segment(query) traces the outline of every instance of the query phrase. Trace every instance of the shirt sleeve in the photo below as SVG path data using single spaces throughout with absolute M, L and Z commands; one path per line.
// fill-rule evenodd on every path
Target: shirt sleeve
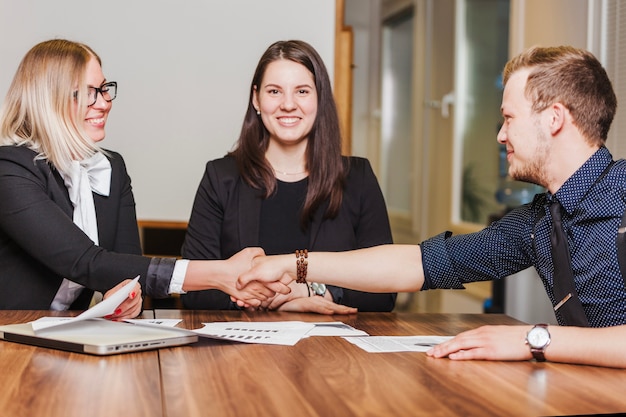
M 532 246 L 533 225 L 536 217 L 534 209 L 529 204 L 517 208 L 479 232 L 454 236 L 449 232 L 444 232 L 421 243 L 422 259 L 425 281 L 422 289 L 462 289 L 465 283 L 500 279 L 532 266 L 533 255 Z
M 169 294 L 186 294 L 182 287 L 183 287 L 185 277 L 189 261 L 182 259 L 176 261 L 174 268 L 172 278 L 169 287 Z

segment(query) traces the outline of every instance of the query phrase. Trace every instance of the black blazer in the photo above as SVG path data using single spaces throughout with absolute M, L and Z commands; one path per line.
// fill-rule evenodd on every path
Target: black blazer
M 241 178 L 234 158 L 226 157 L 207 163 L 205 172 L 196 195 L 181 255 L 187 259 L 226 259 L 246 247 L 259 246 L 259 227 L 262 198 L 262 193 L 246 184 Z M 311 251 L 342 251 L 392 243 L 392 236 L 385 203 L 379 185 L 368 161 L 364 158 L 344 157 L 344 162 L 350 164 L 340 210 L 336 218 L 323 220 L 326 204 L 318 209 L 311 224 L 310 243 L 307 249 Z M 395 305 L 396 293 L 376 294 L 333 287 L 331 291 L 336 302 L 357 308 L 361 311 L 391 311 Z M 235 308 L 228 295 L 218 290 L 209 290 L 187 294 L 182 297 L 185 307 L 197 309 L 226 309 Z M 382 281 L 394 277 L 381 277 Z
M 108 156 L 112 166 L 111 190 L 108 198 L 93 193 L 98 225 L 99 246 L 95 245 L 72 221 L 73 208 L 63 181 L 58 172 L 46 160 L 36 159 L 36 153 L 24 147 L 10 146 L 0 146 L 0 309 L 48 309 L 64 277 L 88 287 L 70 308 L 75 309 L 86 309 L 94 290 L 105 292 L 125 279 L 141 275 L 143 286 L 151 259 L 139 256 L 141 251 L 135 211 L 135 205 L 129 178 L 122 156 L 108 150 Z

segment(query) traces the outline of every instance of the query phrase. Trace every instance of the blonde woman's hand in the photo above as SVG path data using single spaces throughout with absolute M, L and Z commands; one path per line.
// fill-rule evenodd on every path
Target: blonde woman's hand
M 130 292 L 128 297 L 118 306 L 113 314 L 106 317 L 105 318 L 113 320 L 121 320 L 133 318 L 140 315 L 142 308 L 141 286 L 138 281 Z M 130 279 L 126 279 L 105 293 L 103 299 L 107 298 L 122 288 L 132 280 Z

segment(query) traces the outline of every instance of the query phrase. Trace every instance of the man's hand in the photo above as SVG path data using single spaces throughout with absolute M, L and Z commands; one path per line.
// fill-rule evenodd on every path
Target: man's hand
M 530 326 L 484 326 L 461 333 L 452 339 L 430 349 L 427 354 L 435 358 L 448 357 L 455 360 L 528 360 L 532 356 L 528 347 L 525 343 L 525 338 Z
M 241 274 L 238 279 L 236 285 L 239 290 L 244 287 L 249 283 L 253 281 L 263 282 L 277 293 L 286 294 L 290 291 L 288 286 L 296 277 L 291 275 L 290 271 L 295 271 L 295 258 L 291 255 L 274 255 L 272 256 L 257 256 L 252 261 L 250 270 Z

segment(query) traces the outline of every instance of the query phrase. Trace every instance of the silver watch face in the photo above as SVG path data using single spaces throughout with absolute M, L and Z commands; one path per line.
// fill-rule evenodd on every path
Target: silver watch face
M 311 282 L 311 288 L 316 295 L 324 296 L 326 292 L 326 285 L 321 283 L 317 283 L 313 282 L 312 284 Z
M 527 337 L 527 341 L 529 345 L 533 348 L 539 349 L 543 348 L 549 344 L 550 340 L 550 335 L 546 327 L 534 327 L 528 332 Z

